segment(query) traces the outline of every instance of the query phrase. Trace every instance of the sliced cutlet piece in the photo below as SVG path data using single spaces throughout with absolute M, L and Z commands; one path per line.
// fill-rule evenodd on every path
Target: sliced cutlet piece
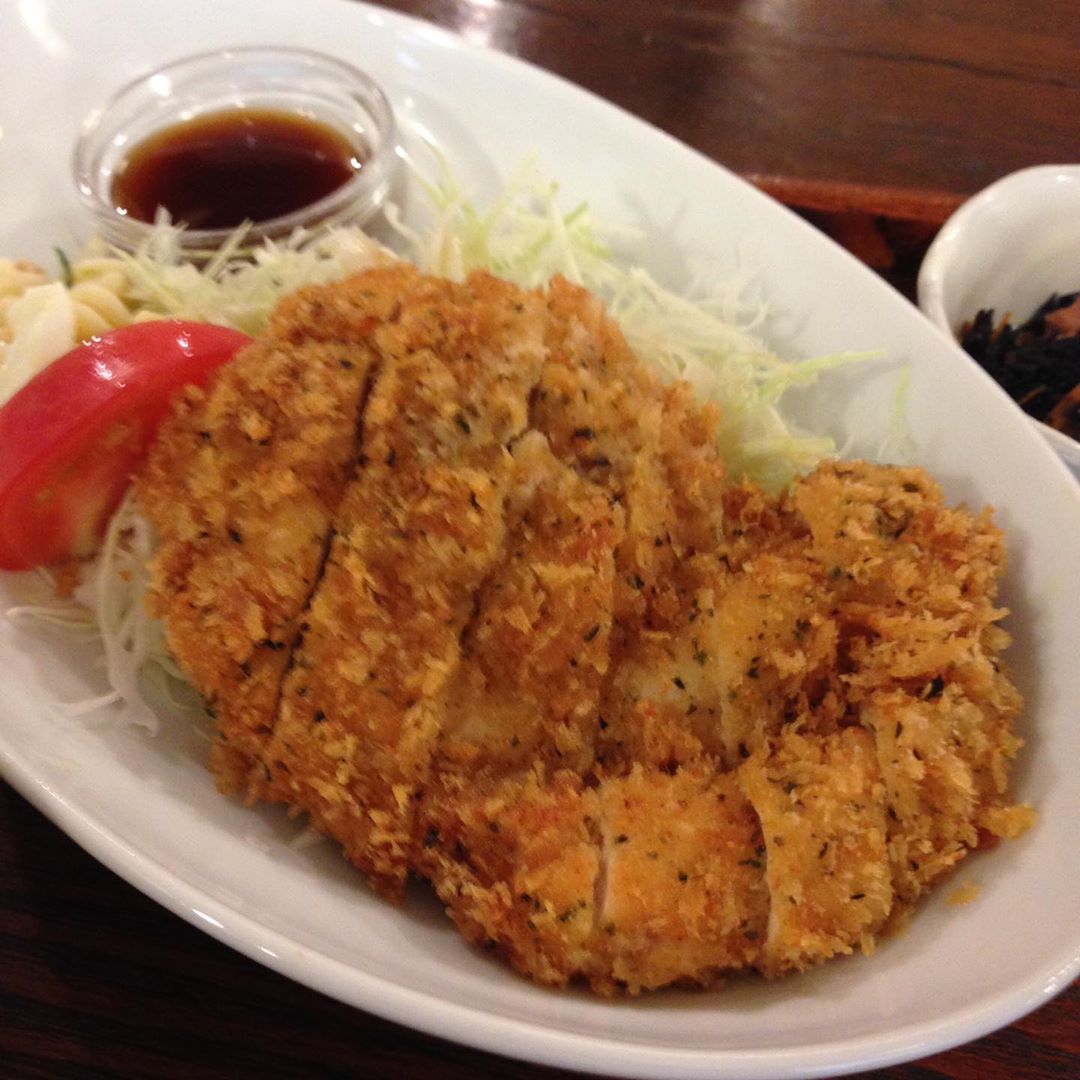
M 638 991 L 682 982 L 711 983 L 721 974 L 757 963 L 768 922 L 768 896 L 762 866 L 763 842 L 756 817 L 732 774 L 715 775 L 705 766 L 672 774 L 637 766 L 625 777 L 605 780 L 591 789 L 567 769 L 547 776 L 539 763 L 527 773 L 491 782 L 445 806 L 452 811 L 430 825 L 424 839 L 429 852 L 441 851 L 442 870 L 432 875 L 441 898 L 467 940 L 498 949 L 522 972 L 543 983 L 562 985 L 574 978 L 586 979 L 597 992 Z
M 850 709 L 874 735 L 879 766 L 888 794 L 889 841 L 895 893 L 907 905 L 979 842 L 979 829 L 1011 832 L 1031 811 L 1004 805 L 1009 764 L 1021 744 L 1012 729 L 1022 701 L 1002 666 L 1001 654 L 1010 639 L 998 624 L 1006 613 L 995 601 L 1005 562 L 1004 542 L 987 509 L 978 514 L 945 505 L 938 485 L 922 470 L 889 468 L 858 462 L 826 463 L 796 485 L 791 498 L 812 532 L 812 554 L 834 580 L 844 682 Z
M 515 481 L 508 503 L 507 557 L 480 590 L 475 614 L 464 637 L 461 663 L 445 691 L 442 732 L 417 822 L 417 865 L 432 881 L 452 917 L 470 940 L 493 942 L 521 970 L 546 983 L 561 983 L 581 968 L 583 951 L 593 924 L 593 896 L 598 854 L 589 834 L 593 797 L 579 779 L 590 769 L 597 727 L 600 686 L 608 668 L 615 548 L 621 536 L 621 512 L 603 492 L 553 457 L 543 436 L 532 431 L 515 446 Z
M 617 772 L 632 760 L 653 766 L 685 764 L 703 755 L 722 754 L 724 747 L 719 727 L 727 691 L 716 665 L 716 609 L 731 576 L 717 550 L 723 535 L 726 471 L 716 448 L 717 413 L 712 407 L 698 408 L 687 385 L 678 383 L 663 391 L 658 447 L 653 457 L 655 482 L 664 489 L 658 501 L 654 491 L 627 489 L 628 517 L 633 522 L 638 505 L 654 503 L 663 507 L 663 532 L 635 538 L 639 548 L 651 549 L 668 568 L 650 584 L 626 574 L 622 579 L 641 586 L 642 605 L 636 609 L 622 608 L 619 659 L 602 709 L 606 725 L 598 748 L 606 769 Z
M 603 487 L 623 504 L 626 515 L 626 536 L 619 548 L 617 610 L 647 622 L 652 629 L 665 618 L 664 603 L 656 589 L 688 555 L 713 551 L 722 536 L 726 471 L 716 446 L 719 413 L 713 404 L 698 405 L 688 384 L 676 383 L 664 388 L 634 353 L 598 298 L 557 277 L 548 289 L 550 351 L 532 409 L 532 425 L 549 436 L 554 454 Z
M 627 776 L 603 781 L 598 788 L 604 869 L 594 948 L 594 986 L 610 981 L 632 992 L 679 982 L 709 983 L 725 972 L 756 965 L 765 937 L 769 904 L 763 871 L 762 840 L 757 818 L 732 774 L 714 774 L 705 764 L 669 773 L 636 765 Z
M 458 660 L 460 636 L 471 612 L 475 592 L 502 556 L 504 503 L 514 466 L 506 446 L 526 429 L 529 396 L 543 362 L 543 299 L 485 274 L 475 274 L 463 285 L 419 276 L 398 296 L 397 319 L 371 328 L 382 370 L 363 415 L 362 467 L 341 501 L 325 572 L 303 621 L 304 638 L 294 653 L 272 739 L 252 777 L 253 791 L 308 812 L 312 825 L 341 842 L 347 855 L 383 894 L 400 898 L 406 880 L 418 786 L 424 781 L 438 732 L 437 701 Z
M 554 458 L 543 435 L 530 431 L 513 448 L 514 473 L 507 502 L 506 556 L 477 593 L 475 611 L 463 639 L 461 661 L 444 694 L 441 730 L 433 779 L 447 781 L 460 775 L 464 788 L 482 771 L 511 774 L 541 763 L 548 771 L 566 767 L 582 775 L 591 767 L 598 720 L 598 692 L 608 669 L 614 569 L 614 550 L 622 535 L 622 511 L 600 490 Z
M 211 750 L 211 767 L 224 791 L 243 790 L 251 764 L 268 735 L 300 619 L 321 571 L 333 516 L 352 471 L 357 451 L 357 422 L 376 356 L 364 330 L 364 319 L 387 320 L 404 282 L 415 276 L 415 270 L 393 267 L 324 289 L 302 291 L 278 306 L 266 335 L 245 349 L 217 375 L 206 392 L 188 391 L 162 428 L 137 483 L 138 502 L 157 530 L 161 543 L 152 566 L 149 606 L 164 622 L 169 649 L 216 714 L 219 737 Z M 339 332 L 327 340 L 324 323 L 333 312 Z
M 549 775 L 541 767 L 500 780 L 485 779 L 482 791 L 466 791 L 455 801 L 446 796 L 424 837 L 431 851 L 444 853 L 426 861 L 437 891 L 463 936 L 472 943 L 494 949 L 522 973 L 543 984 L 560 986 L 594 968 L 596 887 L 601 875 L 600 850 L 594 835 L 598 813 L 597 794 L 567 769 Z M 610 989 L 609 980 L 598 989 Z
M 722 760 L 725 755 L 722 720 L 729 700 L 715 659 L 716 583 L 700 576 L 693 586 L 678 587 L 681 606 L 674 625 L 662 630 L 637 629 L 637 633 L 627 635 L 617 664 L 605 688 L 602 710 L 604 721 L 596 756 L 606 774 L 619 773 L 631 763 L 669 769 L 705 758 Z
M 1003 774 L 1020 741 L 1011 734 L 1008 713 L 993 711 L 986 700 L 977 704 L 966 696 L 959 683 L 930 683 L 922 697 L 898 689 L 878 691 L 863 702 L 860 718 L 873 734 L 886 793 L 889 848 L 895 891 L 907 909 L 919 895 L 983 842 L 983 830 L 991 836 L 1017 836 L 1033 822 L 1031 807 L 1010 805 L 994 774 Z
M 678 382 L 664 388 L 660 452 L 663 466 L 672 497 L 675 526 L 671 539 L 678 556 L 677 567 L 694 555 L 710 555 L 715 553 L 725 536 L 726 524 L 724 497 L 728 487 L 727 470 L 718 450 L 719 410 L 713 402 L 697 403 L 689 383 Z
M 703 754 L 719 762 L 732 770 L 786 724 L 800 723 L 822 733 L 835 729 L 844 712 L 843 685 L 836 671 L 838 630 L 831 611 L 835 603 L 826 572 L 801 549 L 780 556 L 772 552 L 746 561 L 740 574 L 730 574 L 715 555 L 696 555 L 679 564 L 672 596 L 681 605 L 669 630 L 641 633 L 612 676 L 604 705 L 606 741 L 635 760 L 656 765 L 687 764 Z
M 843 688 L 837 669 L 839 630 L 834 616 L 836 597 L 828 570 L 809 556 L 805 540 L 796 540 L 785 550 L 778 550 L 747 559 L 696 624 L 703 656 L 722 703 L 717 743 L 707 743 L 731 768 L 759 748 L 784 725 L 802 724 L 821 734 L 835 730 L 845 711 Z
M 849 728 L 825 737 L 800 735 L 788 730 L 742 765 L 736 775 L 759 818 L 765 839 L 766 877 L 771 899 L 768 930 L 758 967 L 767 974 L 774 975 L 793 969 L 800 970 L 837 954 L 849 954 L 857 947 L 871 951 L 874 935 L 889 915 L 893 898 L 887 844 L 885 800 L 872 737 L 861 729 Z
M 861 710 L 861 720 L 872 732 L 885 791 L 889 852 L 896 898 L 909 908 L 925 889 L 955 866 L 978 842 L 977 815 L 979 804 L 972 770 L 955 745 L 950 722 L 951 704 L 940 701 L 920 701 L 902 690 L 875 693 Z
M 555 455 L 607 491 L 624 508 L 625 535 L 617 550 L 612 641 L 613 672 L 619 673 L 627 663 L 652 680 L 655 661 L 670 669 L 665 632 L 678 605 L 673 599 L 672 578 L 682 551 L 673 540 L 679 533 L 678 513 L 665 459 L 665 409 L 680 411 L 684 399 L 677 394 L 669 397 L 634 354 L 597 297 L 559 278 L 549 285 L 549 355 L 532 407 L 532 424 L 549 437 Z M 604 728 L 599 745 L 600 763 L 606 771 L 623 772 L 651 739 L 639 722 L 651 706 L 635 697 L 632 687 L 617 687 L 602 708 Z M 665 723 L 664 733 L 675 728 Z
M 663 396 L 660 386 L 628 346 L 618 327 L 595 296 L 559 277 L 549 284 L 548 357 L 535 395 L 531 416 L 532 426 L 547 435 L 555 456 L 604 489 L 624 506 L 626 533 L 617 553 L 616 618 L 638 622 L 646 617 L 649 594 L 670 571 L 674 562 L 669 533 L 674 510 L 660 457 Z

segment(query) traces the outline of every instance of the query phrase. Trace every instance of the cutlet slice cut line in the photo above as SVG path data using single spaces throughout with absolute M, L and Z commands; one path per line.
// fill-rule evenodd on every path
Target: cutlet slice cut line
M 464 637 L 461 663 L 444 692 L 441 733 L 417 821 L 416 867 L 431 880 L 455 922 L 472 938 L 491 941 L 522 970 L 546 983 L 561 984 L 588 965 L 599 852 L 593 833 L 595 796 L 583 786 L 594 756 L 600 689 L 609 663 L 608 644 L 613 608 L 614 551 L 621 537 L 621 508 L 612 505 L 605 492 L 553 457 L 544 436 L 534 430 L 514 446 L 515 474 L 507 506 L 507 556 L 479 591 L 476 611 Z
M 202 693 L 216 716 L 218 735 L 211 753 L 211 767 L 223 791 L 241 791 L 271 729 L 283 679 L 304 611 L 322 572 L 334 513 L 348 481 L 357 452 L 357 425 L 372 379 L 375 356 L 357 314 L 357 294 L 370 286 L 345 283 L 330 290 L 303 290 L 278 306 L 268 332 L 219 372 L 206 392 L 188 391 L 161 430 L 136 488 L 141 507 L 156 527 L 161 541 L 152 567 L 149 605 L 163 619 L 171 652 Z M 384 286 L 383 319 L 392 313 L 397 284 L 416 273 L 398 266 L 370 272 Z M 335 334 L 325 333 L 330 312 L 337 312 Z

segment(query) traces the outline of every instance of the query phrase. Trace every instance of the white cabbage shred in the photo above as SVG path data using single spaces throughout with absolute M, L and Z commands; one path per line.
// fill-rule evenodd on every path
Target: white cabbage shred
M 103 695 L 70 705 L 67 710 L 73 714 L 92 712 L 115 703 L 134 702 L 140 699 L 141 674 L 149 664 L 179 675 L 165 650 L 162 625 L 145 611 L 144 597 L 148 582 L 147 564 L 154 551 L 155 545 L 151 525 L 137 511 L 133 494 L 129 492 L 111 519 L 99 553 L 89 564 L 73 594 L 73 601 L 89 610 L 100 635 L 104 653 L 106 677 L 110 689 Z M 140 717 L 153 715 L 139 711 Z
M 798 430 L 780 411 L 779 400 L 787 389 L 810 384 L 829 369 L 870 358 L 871 354 L 850 352 L 800 361 L 782 360 L 757 333 L 765 318 L 763 307 L 743 301 L 740 281 L 706 282 L 693 297 L 682 296 L 661 285 L 647 271 L 613 255 L 610 243 L 633 238 L 632 233 L 598 224 L 584 202 L 565 213 L 559 208 L 559 185 L 538 175 L 532 162 L 526 162 L 492 206 L 482 211 L 463 193 L 444 161 L 439 183 L 423 184 L 436 215 L 434 228 L 422 235 L 404 226 L 391 209 L 390 219 L 408 244 L 410 257 L 428 272 L 458 279 L 474 269 L 487 269 L 524 287 L 542 286 L 557 273 L 599 295 L 639 357 L 665 380 L 688 380 L 701 401 L 714 401 L 720 408 L 719 449 L 734 475 L 744 474 L 770 490 L 777 490 L 838 450 L 831 438 Z
M 129 277 L 129 300 L 137 309 L 137 318 L 177 317 L 226 325 L 253 335 L 264 329 L 271 311 L 281 298 L 303 286 L 337 281 L 395 257 L 358 227 L 314 232 L 298 230 L 284 242 L 267 240 L 251 251 L 245 247 L 245 228 L 241 227 L 207 262 L 195 263 L 179 244 L 180 229 L 160 220 L 147 243 L 135 253 L 114 252 Z
M 663 378 L 689 380 L 700 400 L 714 400 L 721 409 L 720 450 L 735 475 L 744 473 L 767 488 L 777 489 L 837 450 L 830 439 L 795 430 L 782 414 L 779 401 L 787 389 L 808 384 L 827 370 L 866 357 L 849 353 L 796 362 L 781 360 L 759 336 L 763 310 L 742 301 L 738 283 L 720 282 L 692 297 L 679 296 L 662 285 L 641 267 L 629 266 L 612 254 L 610 244 L 627 235 L 598 224 L 584 202 L 566 212 L 559 207 L 559 186 L 538 176 L 534 166 L 527 162 L 493 205 L 481 210 L 463 194 L 444 162 L 437 183 L 422 182 L 434 213 L 434 226 L 420 234 L 405 224 L 394 206 L 386 213 L 406 256 L 427 272 L 460 279 L 474 269 L 486 269 L 526 287 L 542 286 L 557 273 L 601 296 L 637 354 Z M 303 285 L 334 281 L 396 257 L 357 227 L 312 233 L 298 232 L 288 240 L 245 250 L 243 229 L 207 261 L 195 264 L 181 251 L 176 228 L 161 220 L 148 243 L 134 254 L 92 248 L 71 266 L 75 282 L 91 266 L 98 282 L 122 268 L 122 284 L 112 286 L 132 321 L 171 316 L 214 322 L 255 334 L 261 330 L 279 299 Z M 146 612 L 147 563 L 154 550 L 153 532 L 129 493 L 111 522 L 101 552 L 88 564 L 71 603 L 14 612 L 95 627 L 103 644 L 108 690 L 100 696 L 66 706 L 75 715 L 120 703 L 129 719 L 147 724 L 144 700 L 173 700 L 186 684 L 167 652 L 161 625 Z

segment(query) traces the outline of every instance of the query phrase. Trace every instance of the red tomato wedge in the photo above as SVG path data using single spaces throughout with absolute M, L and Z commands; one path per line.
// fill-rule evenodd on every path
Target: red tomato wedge
M 238 331 L 203 323 L 165 320 L 128 326 L 94 338 L 56 360 L 0 407 L 0 569 L 20 570 L 88 555 L 93 551 L 177 391 L 187 384 L 204 385 L 212 373 L 251 339 Z

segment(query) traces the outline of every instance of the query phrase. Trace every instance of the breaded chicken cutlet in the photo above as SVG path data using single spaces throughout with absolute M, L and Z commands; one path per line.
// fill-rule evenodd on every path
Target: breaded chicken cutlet
M 175 657 L 205 698 L 219 726 L 210 764 L 223 791 L 288 805 L 333 839 L 383 896 L 400 900 L 409 874 L 428 878 L 466 939 L 495 949 L 526 975 L 551 986 L 583 979 L 600 993 L 712 981 L 743 968 L 776 975 L 862 948 L 904 916 L 923 892 L 988 837 L 1018 834 L 1032 813 L 1008 802 L 1007 777 L 1020 701 L 999 660 L 1008 640 L 995 599 L 1005 551 L 989 514 L 949 508 L 923 470 L 829 461 L 776 497 L 728 478 L 716 450 L 717 414 L 681 385 L 662 387 L 634 355 L 596 298 L 558 278 L 541 294 L 477 273 L 459 285 L 396 264 L 297 294 L 279 307 L 267 331 L 200 392 L 188 392 L 160 433 L 136 490 L 161 539 L 149 597 Z

